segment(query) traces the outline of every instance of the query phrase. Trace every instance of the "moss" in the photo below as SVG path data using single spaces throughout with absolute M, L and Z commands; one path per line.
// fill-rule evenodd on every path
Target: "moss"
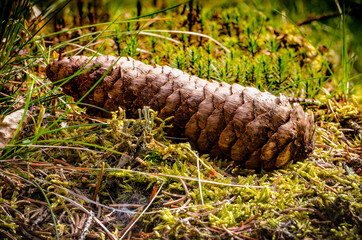
M 44 72 L 38 72 L 37 87 L 32 93 L 32 108 L 36 127 L 31 123 L 19 136 L 17 145 L 1 152 L 0 187 L 0 236 L 11 233 L 15 238 L 50 238 L 55 232 L 49 209 L 42 193 L 32 182 L 37 181 L 46 193 L 58 224 L 60 238 L 79 238 L 79 230 L 88 219 L 88 211 L 93 211 L 104 226 L 119 239 L 131 222 L 136 222 L 129 236 L 133 238 L 158 239 L 228 239 L 232 238 L 287 239 L 359 239 L 361 235 L 362 193 L 360 148 L 362 139 L 360 134 L 362 121 L 360 104 L 353 95 L 346 102 L 340 97 L 338 63 L 338 42 L 334 42 L 330 27 L 325 27 L 332 22 L 315 23 L 298 29 L 280 14 L 269 13 L 274 7 L 265 2 L 256 6 L 244 3 L 211 7 L 202 6 L 198 16 L 188 19 L 189 5 L 157 15 L 144 30 L 172 29 L 177 30 L 188 29 L 211 36 L 222 45 L 200 36 L 165 32 L 152 32 L 164 37 L 122 34 L 126 31 L 137 30 L 138 23 L 118 24 L 113 32 L 112 25 L 102 37 L 107 38 L 102 53 L 125 56 L 132 55 L 149 64 L 172 65 L 198 77 L 257 87 L 277 95 L 282 93 L 288 96 L 317 98 L 321 105 L 302 105 L 307 113 L 314 113 L 316 122 L 316 148 L 311 157 L 300 162 L 288 164 L 285 168 L 268 172 L 234 168 L 231 162 L 191 152 L 189 142 L 166 139 L 171 120 L 161 120 L 151 109 L 145 109 L 138 118 L 137 108 L 134 119 L 121 109 L 110 119 L 86 116 L 84 108 L 63 104 L 70 101 L 68 97 L 50 96 L 43 83 Z M 35 46 L 31 40 L 26 57 L 39 59 L 39 48 L 57 51 L 61 47 L 64 52 L 75 49 L 74 45 L 64 44 L 72 34 L 82 37 L 76 44 L 84 45 L 93 39 L 92 31 L 103 30 L 101 26 L 94 30 L 82 29 L 74 33 L 59 34 L 59 43 L 52 46 Z M 106 233 L 100 224 L 93 222 L 89 232 L 89 238 L 105 239 Z M 25 97 L 24 93 L 17 92 L 6 104 Z M 13 78 L 17 80 L 26 76 L 25 72 L 32 71 L 30 66 Z M 13 83 L 7 83 L 14 90 L 1 92 L 8 94 L 22 88 Z M 64 20 L 70 27 L 74 17 L 69 13 Z M 10 110 L 0 103 L 1 114 Z M 97 51 L 100 43 L 87 47 Z M 109 38 L 117 40 L 114 47 Z M 70 13 L 78 9 L 73 4 Z M 60 122 L 45 130 L 62 117 Z M 151 12 L 154 6 L 144 7 Z M 357 83 L 358 75 L 350 84 Z M 102 162 L 106 166 L 102 175 Z M 293 6 L 300 9 L 297 1 Z M 285 13 L 289 18 L 290 8 Z M 165 37 L 181 42 L 169 41 Z M 70 113 L 61 114 L 71 108 Z M 21 67 L 22 61 L 15 61 Z M 202 181 L 199 189 L 199 176 Z M 2 72 L 2 78 L 8 76 Z M 126 9 L 127 14 L 133 13 Z

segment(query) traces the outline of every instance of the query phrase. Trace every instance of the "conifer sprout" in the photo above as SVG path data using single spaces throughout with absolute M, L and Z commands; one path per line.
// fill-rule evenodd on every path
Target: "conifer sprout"
M 103 56 L 92 58 L 84 56 L 74 56 L 55 61 L 47 66 L 46 72 L 51 81 L 61 84 L 64 78 L 63 92 L 79 100 L 109 70 L 107 74 L 92 91 L 82 101 L 86 103 L 98 106 L 110 111 L 114 111 L 121 107 L 126 110 L 128 117 L 138 117 L 138 110 L 144 106 L 149 106 L 159 113 L 159 117 L 163 119 L 173 116 L 172 120 L 173 128 L 168 129 L 167 135 L 177 137 L 187 137 L 193 148 L 202 153 L 207 153 L 214 157 L 233 160 L 235 164 L 245 168 L 270 170 L 281 167 L 293 160 L 297 161 L 305 158 L 314 150 L 314 121 L 313 114 L 307 115 L 298 103 L 290 104 L 286 97 L 273 95 L 268 92 L 262 92 L 252 87 L 244 87 L 235 83 L 231 85 L 210 80 L 210 81 L 189 75 L 183 71 L 166 66 L 151 66 L 128 57 Z M 100 114 L 98 110 L 89 108 L 89 114 Z M 84 73 L 76 75 L 77 71 Z

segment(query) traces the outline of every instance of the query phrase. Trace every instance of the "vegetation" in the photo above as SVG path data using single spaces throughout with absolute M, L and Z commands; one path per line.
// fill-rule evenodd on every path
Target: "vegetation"
M 361 67 L 356 60 L 361 50 L 359 45 L 361 30 L 356 12 L 361 6 L 358 1 L 337 3 L 323 2 L 320 8 L 313 6 L 314 2 L 300 1 L 287 5 L 281 1 L 276 3 L 227 1 L 216 4 L 191 1 L 170 6 L 166 1 L 138 2 L 136 6 L 91 0 L 43 2 L 5 0 L 1 9 L 0 42 L 0 143 L 5 145 L 0 151 L 0 236 L 4 239 L 28 238 L 33 239 L 181 239 L 360 239 L 362 234 L 361 156 L 362 152 Z M 169 121 L 158 118 L 158 113 L 148 108 L 139 109 L 139 119 L 130 119 L 122 109 L 113 113 L 112 120 L 85 114 L 87 105 L 62 94 L 61 86 L 55 86 L 45 77 L 45 66 L 55 59 L 77 55 L 99 56 L 103 54 L 130 56 L 149 64 L 169 65 L 202 78 L 256 87 L 276 95 L 314 99 L 319 102 L 304 104 L 305 111 L 314 113 L 316 124 L 316 149 L 309 158 L 271 172 L 247 170 L 235 167 L 225 159 L 213 159 L 193 151 L 186 139 L 170 138 L 165 134 L 170 127 Z M 17 117 L 7 125 L 10 114 Z

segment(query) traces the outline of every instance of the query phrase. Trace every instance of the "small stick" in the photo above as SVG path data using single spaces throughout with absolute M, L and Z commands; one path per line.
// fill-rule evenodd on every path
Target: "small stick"
M 133 208 L 139 208 L 143 206 L 139 204 L 109 204 L 110 207 L 118 207 Z
M 323 220 L 325 221 L 329 219 L 325 217 L 321 212 L 316 209 L 312 208 L 308 208 L 294 207 L 296 208 L 291 208 L 285 209 L 279 212 L 279 214 L 288 213 L 286 212 L 295 211 L 300 211 L 298 212 L 306 211 L 315 213 L 315 214 Z
M 135 221 L 137 220 L 142 210 L 142 208 L 143 207 L 139 208 L 137 213 L 124 229 L 118 234 L 123 235 L 120 239 L 122 239 L 125 234 L 131 230 L 132 230 L 132 229 L 134 226 Z
M 172 205 L 177 204 L 189 198 L 189 192 L 187 187 L 184 181 L 180 178 L 179 179 L 181 182 L 186 194 L 185 196 L 180 195 L 176 194 L 172 194 L 165 191 L 163 191 L 161 192 L 167 195 L 178 197 L 180 197 L 179 199 L 162 204 L 165 206 L 169 206 Z M 182 207 L 185 206 L 184 204 Z
M 200 213 L 196 213 L 188 212 L 187 214 L 194 217 L 202 217 L 207 216 L 211 214 L 214 214 L 220 211 L 222 207 L 221 205 L 221 207 L 205 212 Z
M 153 198 L 154 200 L 154 198 L 158 192 L 158 187 L 156 184 L 153 188 L 153 190 L 150 196 L 150 202 Z
M 96 201 L 100 186 L 104 172 L 105 163 L 103 162 L 102 161 L 102 165 L 99 177 L 97 183 L 95 192 L 93 197 L 93 201 Z
M 85 224 L 82 232 L 79 238 L 79 240 L 84 240 L 89 231 L 89 227 L 90 227 L 93 220 L 94 214 L 93 210 L 92 212 L 91 210 L 88 216 L 88 218 Z
M 276 191 L 277 186 L 281 177 L 281 175 L 279 175 L 273 188 L 273 192 L 271 198 L 272 196 L 272 203 L 274 203 L 276 196 L 274 194 Z
M 323 186 L 336 194 L 338 194 L 338 192 L 334 189 L 331 187 L 327 185 L 325 185 Z M 316 183 L 321 183 L 321 182 L 315 179 L 311 178 L 310 179 L 310 180 Z
M 158 190 L 157 191 L 153 197 L 148 204 L 141 213 L 136 215 L 133 222 L 132 222 L 124 229 L 125 231 L 122 236 L 121 236 L 119 240 L 123 239 L 129 230 L 133 228 L 134 225 L 139 219 L 147 210 L 151 205 L 159 193 L 160 193 L 163 186 L 165 182 L 163 181 L 160 186 L 161 187 L 157 187 Z M 141 208 L 140 208 L 139 211 L 143 209 Z M 123 233 L 123 230 L 122 231 Z
M 229 230 L 223 225 L 222 226 L 223 230 L 224 230 L 232 237 L 238 240 L 242 240 L 244 239 L 239 237 Z
M 185 197 L 182 197 L 176 200 L 167 202 L 168 203 L 164 203 L 163 206 L 168 206 L 177 204 L 185 200 L 186 198 L 187 200 L 187 196 L 183 196 Z
M 179 178 L 185 191 L 187 198 L 189 196 L 189 192 L 187 187 L 184 181 L 180 178 Z
M 170 193 L 165 191 L 161 191 L 161 193 L 162 193 L 169 196 L 174 197 L 184 197 L 184 195 Z
M 243 223 L 243 225 L 246 225 L 256 219 L 260 217 L 262 215 L 259 213 L 255 214 L 257 215 L 252 216 Z
M 337 17 L 343 14 L 339 13 L 341 12 L 337 12 L 333 13 L 329 13 L 318 16 L 312 17 L 310 18 L 297 23 L 297 26 L 300 26 L 305 25 L 311 23 L 315 21 L 319 21 L 326 20 L 332 18 Z M 345 11 L 346 14 L 356 13 L 361 11 L 361 8 L 359 7 L 355 8 L 353 8 Z

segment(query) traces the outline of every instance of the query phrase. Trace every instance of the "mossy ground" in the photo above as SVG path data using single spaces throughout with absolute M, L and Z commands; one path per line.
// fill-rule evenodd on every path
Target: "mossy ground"
M 74 2 L 64 9 L 64 13 L 54 20 L 54 29 L 43 29 L 43 36 L 48 31 L 66 30 L 62 34 L 40 38 L 26 46 L 26 59 L 16 62 L 15 66 L 21 68 L 25 61 L 34 60 L 35 64 L 14 76 L 22 85 L 12 79 L 2 86 L 1 93 L 14 96 L 13 100 L 0 103 L 2 115 L 24 104 L 15 97 L 30 97 L 32 119 L 15 142 L 1 152 L 0 185 L 0 236 L 9 239 L 53 239 L 57 235 L 62 239 L 79 239 L 87 235 L 87 239 L 123 238 L 141 239 L 360 239 L 362 234 L 362 189 L 361 185 L 362 123 L 359 75 L 354 75 L 358 68 L 351 70 L 350 85 L 356 86 L 348 96 L 344 94 L 341 86 L 340 32 L 332 29 L 336 20 L 332 19 L 326 22 L 316 22 L 298 27 L 291 18 L 297 22 L 304 20 L 278 5 L 280 13 L 271 10 L 276 6 L 235 2 L 211 6 L 203 2 L 190 2 L 169 10 L 134 21 L 118 24 L 110 24 L 71 31 L 65 29 L 73 24 L 95 24 L 93 7 L 81 13 Z M 44 74 L 44 64 L 56 57 L 73 55 L 88 43 L 87 48 L 81 54 L 91 54 L 95 50 L 102 54 L 130 56 L 150 64 L 169 65 L 200 77 L 252 86 L 277 94 L 318 100 L 322 104 L 304 105 L 305 110 L 314 113 L 316 120 L 316 150 L 306 161 L 289 164 L 286 168 L 270 172 L 258 172 L 235 168 L 230 161 L 209 159 L 207 155 L 199 156 L 184 139 L 168 139 L 163 130 L 170 127 L 167 122 L 157 118 L 157 113 L 147 109 L 140 111 L 140 119 L 128 119 L 122 109 L 109 120 L 85 115 L 83 106 L 74 106 L 69 97 L 61 95 L 60 88 L 51 92 L 44 87 L 48 81 Z M 120 19 L 137 15 L 137 9 L 130 6 L 115 7 L 108 3 L 103 8 L 123 10 L 111 10 L 98 13 L 98 21 L 113 21 L 121 13 Z M 151 13 L 161 8 L 161 3 L 155 1 L 156 5 L 142 3 L 138 9 L 139 15 Z M 351 43 L 360 29 L 350 36 Z

